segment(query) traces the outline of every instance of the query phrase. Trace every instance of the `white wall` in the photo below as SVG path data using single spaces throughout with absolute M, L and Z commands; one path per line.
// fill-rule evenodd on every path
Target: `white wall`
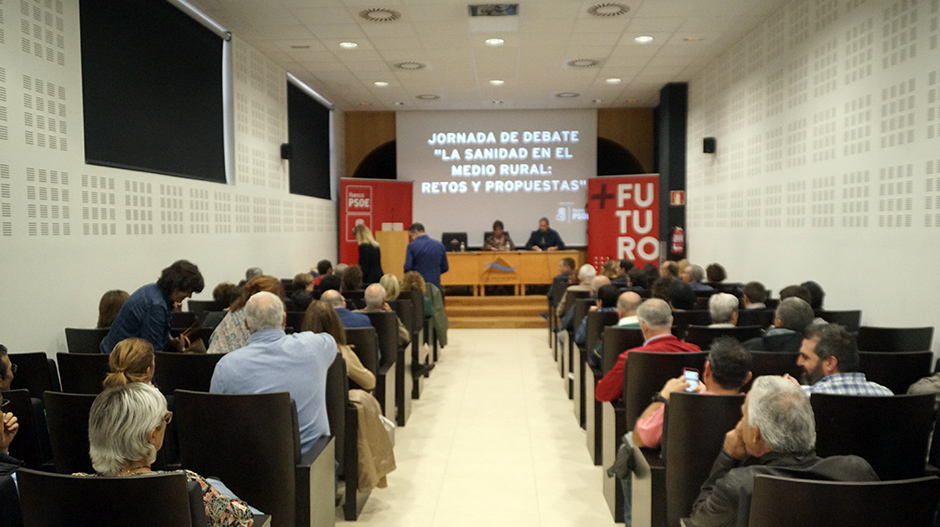
M 65 352 L 64 327 L 94 327 L 98 300 L 105 290 L 117 288 L 131 291 L 156 279 L 162 269 L 178 258 L 186 258 L 200 266 L 207 288 L 194 298 L 210 299 L 213 286 L 222 281 L 238 282 L 247 267 L 258 265 L 273 276 L 290 277 L 313 266 L 320 258 L 337 258 L 335 202 L 288 194 L 288 162 L 280 160 L 279 145 L 287 140 L 286 72 L 242 40 L 234 37 L 235 165 L 233 185 L 225 185 L 84 164 L 81 75 L 78 0 L 0 2 L 0 341 L 14 352 L 37 350 Z M 343 170 L 339 162 L 333 165 L 334 181 Z M 334 120 L 342 124 L 341 113 Z
M 688 150 L 688 236 L 691 261 L 705 265 L 717 261 L 725 265 L 733 281 L 760 280 L 774 290 L 813 278 L 825 288 L 827 309 L 863 309 L 862 324 L 894 326 L 938 325 L 934 304 L 940 296 L 940 278 L 933 268 L 940 256 L 940 35 L 938 0 L 806 0 L 791 2 L 707 67 L 690 83 Z M 702 154 L 702 137 L 717 137 L 717 155 Z

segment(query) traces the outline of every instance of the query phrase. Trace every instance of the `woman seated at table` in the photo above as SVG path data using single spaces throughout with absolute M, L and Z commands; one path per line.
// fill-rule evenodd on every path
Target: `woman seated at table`
M 172 412 L 168 412 L 164 396 L 155 387 L 139 382 L 130 383 L 109 388 L 97 396 L 91 408 L 89 419 L 89 429 L 90 457 L 94 468 L 100 476 L 131 476 L 151 473 L 151 464 L 155 461 L 157 452 L 162 447 L 167 426 L 172 418 Z M 244 501 L 224 495 L 203 477 L 186 469 L 185 474 L 188 480 L 198 483 L 203 493 L 208 527 L 238 526 L 249 527 L 253 524 L 252 511 Z
M 393 447 L 380 417 L 382 413 L 381 407 L 376 399 L 366 391 L 351 388 L 348 399 L 356 406 L 358 416 L 359 490 L 366 493 L 376 487 L 384 489 L 387 485 L 386 475 L 396 468 Z M 375 375 L 364 366 L 356 354 L 347 344 L 345 330 L 335 310 L 326 301 L 312 301 L 305 314 L 302 330 L 318 333 L 325 332 L 334 337 L 339 351 L 346 364 L 348 377 L 365 390 L 372 390 L 375 386 Z
M 148 341 L 138 338 L 129 338 L 119 342 L 110 353 L 109 360 L 110 373 L 105 377 L 103 384 L 104 388 L 108 388 L 122 385 L 132 382 L 139 382 L 152 385 L 152 379 L 154 374 L 155 360 L 154 348 Z
M 486 235 L 484 242 L 484 250 L 497 251 L 512 251 L 516 249 L 515 245 L 511 239 L 509 233 L 505 232 L 503 222 L 500 220 L 496 220 L 493 225 L 493 229 L 492 233 Z

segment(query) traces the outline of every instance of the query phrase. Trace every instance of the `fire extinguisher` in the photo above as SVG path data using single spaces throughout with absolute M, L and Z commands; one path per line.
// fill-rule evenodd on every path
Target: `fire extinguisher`
M 675 226 L 672 232 L 672 237 L 671 250 L 672 254 L 682 254 L 684 251 L 684 230 L 679 226 Z

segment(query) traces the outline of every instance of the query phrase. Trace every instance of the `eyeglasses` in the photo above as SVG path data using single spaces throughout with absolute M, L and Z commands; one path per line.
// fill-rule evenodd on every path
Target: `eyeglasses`
M 163 418 L 163 422 L 167 425 L 172 421 L 173 413 L 172 411 L 167 411 L 167 412 Z
M 10 366 L 10 372 L 15 374 L 16 373 L 18 368 L 16 364 L 15 363 L 11 363 Z

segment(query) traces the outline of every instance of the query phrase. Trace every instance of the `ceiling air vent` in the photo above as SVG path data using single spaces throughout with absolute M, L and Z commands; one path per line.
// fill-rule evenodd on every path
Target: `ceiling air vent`
M 518 15 L 518 10 L 519 4 L 479 4 L 477 5 L 470 5 L 468 6 L 471 17 L 493 17 L 514 16 Z
M 387 8 L 370 8 L 360 11 L 359 14 L 360 18 L 374 22 L 388 22 L 397 20 L 401 18 L 401 13 Z
M 408 61 L 395 64 L 396 68 L 404 70 L 417 70 L 424 69 L 426 66 L 422 63 L 411 61 Z
M 599 17 L 613 17 L 625 14 L 630 10 L 629 6 L 619 3 L 605 2 L 607 3 L 602 3 L 591 6 L 587 11 L 591 15 Z
M 576 59 L 568 62 L 567 63 L 568 66 L 580 68 L 587 68 L 595 66 L 599 64 L 599 61 L 592 59 Z

